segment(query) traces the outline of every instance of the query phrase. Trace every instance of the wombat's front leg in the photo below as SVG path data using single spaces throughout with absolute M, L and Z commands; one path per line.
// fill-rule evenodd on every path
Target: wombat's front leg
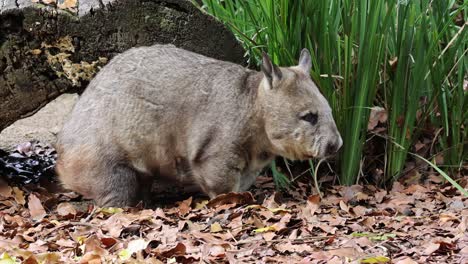
M 96 200 L 97 204 L 102 207 L 117 207 L 132 206 L 142 199 L 146 198 L 148 190 L 141 184 L 141 175 L 134 169 L 124 164 L 117 164 L 107 171 L 108 175 L 102 175 L 102 173 L 107 173 L 102 171 L 100 176 L 104 179 L 100 182 L 99 186 L 95 186 Z
M 235 162 L 236 159 L 230 159 L 226 160 L 220 157 L 224 155 L 216 155 L 219 157 L 213 157 L 200 164 L 195 164 L 192 168 L 193 175 L 196 181 L 203 191 L 211 198 L 213 198 L 220 194 L 231 192 L 239 192 L 241 187 L 242 171 L 243 169 L 240 164 Z

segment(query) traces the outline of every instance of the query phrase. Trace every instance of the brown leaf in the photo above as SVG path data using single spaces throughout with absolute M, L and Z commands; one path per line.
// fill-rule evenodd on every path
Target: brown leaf
M 363 216 L 367 214 L 365 213 L 369 210 L 367 208 L 359 205 L 351 208 L 352 212 L 358 216 Z
M 359 246 L 363 248 L 368 247 L 374 246 L 373 245 L 373 244 L 369 238 L 367 237 L 358 237 L 360 238 L 356 238 L 355 241 Z
M 22 262 L 24 264 L 39 264 L 39 263 L 35 257 L 34 255 L 31 255 Z
M 442 224 L 447 222 L 452 221 L 460 222 L 460 219 L 455 215 L 451 213 L 443 213 L 439 215 L 439 219 Z
M 166 221 L 171 223 L 175 221 L 174 220 L 166 216 L 166 215 L 162 209 L 161 208 L 157 208 L 154 212 L 154 216 L 157 217 L 158 217 Z
M 430 255 L 436 252 L 440 254 L 445 254 L 448 252 L 450 252 L 456 249 L 456 245 L 454 243 L 450 243 L 442 241 L 439 241 L 435 242 L 431 242 L 425 245 L 424 255 Z
M 75 247 L 77 243 L 74 241 L 70 239 L 66 239 L 62 238 L 58 240 L 55 243 L 60 246 L 63 247 L 73 248 Z
M 432 243 L 432 242 L 427 245 L 426 246 L 424 252 L 425 255 L 429 255 L 433 253 L 437 250 L 438 250 L 439 246 L 440 245 L 436 243 Z
M 351 200 L 356 199 L 357 194 L 363 192 L 363 186 L 359 185 L 353 185 L 349 186 L 343 186 L 340 192 L 342 194 L 343 198 L 342 200 L 347 203 L 348 202 Z
M 408 257 L 404 257 L 406 258 L 399 260 L 394 263 L 396 264 L 415 264 L 419 263 L 415 261 Z
M 274 232 L 270 232 L 272 231 L 268 232 L 262 233 L 262 236 L 265 241 L 271 241 L 276 235 L 276 233 Z
M 179 216 L 184 216 L 188 214 L 191 211 L 192 197 L 189 197 L 189 198 L 181 202 L 180 203 L 178 207 L 178 212 Z
M 209 255 L 216 257 L 224 257 L 226 252 L 226 248 L 221 245 L 211 245 L 209 251 Z
M 274 192 L 274 193 L 270 195 L 266 198 L 265 199 L 262 204 L 264 206 L 262 207 L 273 209 L 280 207 L 278 200 L 279 200 L 279 196 L 278 192 Z
M 95 235 L 93 235 L 91 236 L 85 240 L 84 244 L 85 246 L 85 252 L 87 253 L 91 253 L 96 254 L 100 256 L 106 255 L 108 252 L 108 251 L 101 247 L 101 240 Z
M 468 255 L 468 245 L 466 246 L 460 250 L 460 253 L 466 255 Z
M 147 249 L 150 242 L 142 238 L 141 238 L 130 241 L 128 244 L 127 249 L 130 255 L 134 253 L 136 253 L 138 254 Z
M 88 252 L 81 258 L 79 263 L 82 264 L 100 264 L 102 263 L 101 258 L 101 256 L 92 252 Z
M 64 203 L 60 203 L 57 207 L 57 213 L 61 216 L 70 216 L 68 215 L 74 216 L 78 213 L 77 212 L 75 208 L 72 204 L 65 202 Z
M 28 249 L 30 251 L 35 253 L 42 252 L 46 252 L 48 249 L 47 243 L 45 241 L 41 240 L 37 240 L 36 242 L 32 243 L 29 244 Z
M 35 256 L 38 262 L 41 263 L 59 263 L 61 255 L 59 253 L 55 252 L 48 252 L 46 253 L 36 254 Z
M 230 192 L 230 193 L 218 195 L 218 196 L 208 202 L 207 207 L 209 208 L 213 208 L 221 205 L 228 204 L 237 204 L 239 205 L 250 204 L 254 203 L 255 199 L 254 199 L 252 194 L 249 192 L 238 193 Z
M 353 258 L 355 258 L 359 256 L 359 253 L 355 248 L 351 247 L 341 247 L 343 248 L 334 249 L 326 251 L 331 255 L 342 257 Z
M 302 213 L 303 217 L 307 219 L 312 217 L 318 209 L 320 206 L 320 196 L 318 195 L 312 195 L 307 198 L 306 206 L 302 209 Z
M 308 197 L 307 202 L 311 203 L 312 204 L 318 205 L 320 202 L 320 196 L 318 195 L 312 195 Z
M 180 256 L 185 255 L 187 250 L 186 246 L 182 243 L 178 243 L 176 246 L 172 247 L 166 247 L 162 249 L 158 248 L 159 249 L 155 249 L 152 251 L 156 254 L 154 255 L 161 256 L 167 258 L 171 258 L 175 256 Z
M 12 188 L 10 186 L 2 184 L 2 182 L 0 182 L 0 197 L 4 198 L 8 198 L 12 197 Z
M 383 190 L 383 191 L 376 192 L 375 194 L 375 198 L 377 203 L 381 203 L 387 194 L 387 191 Z
M 370 196 L 362 192 L 358 192 L 357 194 L 356 192 L 355 199 L 358 201 L 365 201 L 369 200 L 370 197 L 368 197 Z
M 276 249 L 282 253 L 290 252 L 291 253 L 297 253 L 310 252 L 314 251 L 314 248 L 313 248 L 307 244 L 293 244 L 289 241 L 285 243 L 280 243 L 274 246 Z
M 403 191 L 403 193 L 410 194 L 421 193 L 425 193 L 429 191 L 424 187 L 418 184 L 413 184 L 407 188 Z
M 101 237 L 100 239 L 102 244 L 103 244 L 105 248 L 109 248 L 113 246 L 117 243 L 117 240 L 115 238 L 111 237 Z
M 108 231 L 108 235 L 112 236 L 113 237 L 119 237 L 123 229 L 126 228 L 131 225 L 134 220 L 138 219 L 138 216 L 121 213 L 118 213 L 114 214 L 102 223 L 103 229 Z
M 32 193 L 31 193 L 28 198 L 28 206 L 32 219 L 36 221 L 42 220 L 46 215 L 46 213 L 43 207 L 41 202 L 37 197 L 37 196 Z
M 457 248 L 457 245 L 455 243 L 451 243 L 443 241 L 438 241 L 440 242 L 436 242 L 440 245 L 437 251 L 437 252 L 441 254 L 445 254 L 449 253 L 453 251 Z
M 13 187 L 13 191 L 15 199 L 16 202 L 21 205 L 25 205 L 26 201 L 25 202 L 24 192 L 17 187 Z
M 371 110 L 368 123 L 368 128 L 367 126 L 368 131 L 371 131 L 375 129 L 379 123 L 384 123 L 387 121 L 388 117 L 387 111 L 383 108 L 381 107 L 375 106 L 371 108 Z
M 421 142 L 422 141 L 417 141 L 415 145 L 414 146 L 416 152 L 420 154 L 422 154 L 422 153 L 418 151 L 422 149 L 422 148 L 426 146 L 427 145 Z
M 344 201 L 340 201 L 339 205 L 340 205 L 341 210 L 345 211 L 345 212 L 349 213 L 349 208 L 345 203 Z
M 243 224 L 242 220 L 243 216 L 242 214 L 232 219 L 227 226 L 229 229 L 230 227 L 230 231 L 235 238 L 242 230 Z
M 217 235 L 218 235 L 217 233 L 213 234 L 214 233 L 203 233 L 198 231 L 194 231 L 190 233 L 190 235 L 198 239 L 201 239 L 207 242 L 207 243 L 218 244 L 223 243 L 224 239 L 220 239 L 214 236 Z M 228 236 L 229 235 L 226 235 L 226 239 Z M 218 234 L 220 235 L 222 235 L 222 234 Z

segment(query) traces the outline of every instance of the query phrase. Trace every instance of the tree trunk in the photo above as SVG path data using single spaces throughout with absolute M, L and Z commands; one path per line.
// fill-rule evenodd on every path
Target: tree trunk
M 115 55 L 135 46 L 146 46 L 158 43 L 172 43 L 176 46 L 218 59 L 244 64 L 243 50 L 232 34 L 219 22 L 198 10 L 189 0 L 80 0 L 6 0 L 0 0 L 0 131 L 14 121 L 32 114 L 48 102 L 65 92 L 82 92 L 95 73 Z

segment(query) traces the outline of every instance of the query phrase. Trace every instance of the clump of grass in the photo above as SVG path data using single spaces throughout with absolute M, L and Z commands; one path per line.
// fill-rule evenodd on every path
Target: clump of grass
M 312 53 L 312 68 L 311 75 L 329 101 L 344 142 L 339 158 L 340 181 L 344 184 L 355 184 L 360 173 L 365 142 L 368 136 L 367 125 L 371 107 L 378 105 L 387 109 L 389 117 L 386 148 L 381 149 L 385 166 L 385 178 L 382 182 L 398 179 L 407 160 L 409 152 L 421 133 L 421 128 L 428 124 L 438 130 L 438 151 L 444 151 L 444 162 L 447 167 L 460 169 L 467 160 L 468 93 L 463 87 L 468 66 L 466 22 L 468 3 L 464 1 L 432 1 L 428 0 L 412 1 L 393 0 L 383 1 L 359 0 L 334 0 L 330 1 L 288 0 L 203 0 L 202 8 L 222 21 L 232 30 L 243 44 L 252 65 L 258 65 L 261 60 L 261 51 L 267 51 L 274 62 L 280 65 L 291 65 L 295 63 L 302 48 L 307 47 Z M 287 180 L 276 178 L 284 176 L 275 173 L 276 183 L 287 184 Z
M 464 32 L 465 25 L 458 27 L 455 23 L 454 17 L 461 12 L 462 8 L 455 9 L 452 13 L 453 1 L 435 1 L 438 2 L 421 1 L 417 4 L 409 2 L 405 5 L 400 4 L 396 12 L 395 22 L 390 24 L 388 48 L 389 53 L 397 59 L 396 69 L 388 71 L 389 77 L 386 88 L 387 107 L 390 111 L 389 128 L 389 136 L 395 141 L 388 145 L 388 158 L 387 175 L 394 179 L 398 178 L 408 156 L 408 152 L 420 132 L 419 125 L 423 125 L 428 119 L 422 118 L 417 122 L 418 111 L 429 111 L 430 118 L 434 118 L 437 113 L 433 110 L 438 108 L 442 116 L 439 122 L 443 120 L 443 128 L 445 132 L 441 139 L 445 143 L 450 135 L 450 142 L 456 143 L 450 147 L 447 143 L 446 148 L 461 145 L 460 138 L 461 134 L 466 133 L 461 125 L 464 95 L 460 88 L 463 82 L 460 78 L 464 75 L 460 73 L 452 75 L 459 80 L 452 82 L 447 82 L 448 78 L 453 80 L 450 71 L 456 68 L 460 70 L 466 69 L 466 65 L 460 64 L 463 52 L 466 52 L 466 31 Z M 448 161 L 461 161 L 462 153 L 449 152 L 446 156 Z M 427 98 L 428 102 L 425 106 L 421 102 L 421 98 Z M 455 109 L 451 116 L 447 113 L 449 108 Z M 449 106 L 454 102 L 456 107 Z M 455 99 L 453 95 L 460 97 Z M 454 147 L 460 151 L 460 147 Z M 468 109 L 465 104 L 464 110 Z

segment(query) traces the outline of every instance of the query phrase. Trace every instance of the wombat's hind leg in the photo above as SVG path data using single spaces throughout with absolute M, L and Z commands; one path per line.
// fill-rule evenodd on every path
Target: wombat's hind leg
M 108 172 L 112 175 L 107 175 L 102 179 L 106 179 L 104 185 L 95 198 L 97 204 L 102 207 L 116 207 L 133 206 L 142 198 L 140 194 L 139 173 L 129 166 L 123 164 L 119 164 L 112 167 L 114 168 Z

